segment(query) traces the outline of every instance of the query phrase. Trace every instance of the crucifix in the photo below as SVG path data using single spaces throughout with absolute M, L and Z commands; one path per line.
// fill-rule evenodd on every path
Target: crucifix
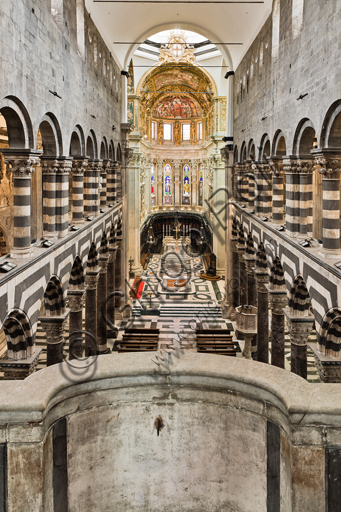
M 179 222 L 177 218 L 174 225 L 175 225 L 176 239 L 176 243 L 178 240 L 178 233 L 180 230 Z

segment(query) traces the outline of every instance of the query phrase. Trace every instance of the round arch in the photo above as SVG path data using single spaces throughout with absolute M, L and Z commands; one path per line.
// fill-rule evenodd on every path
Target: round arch
M 86 145 L 86 156 L 90 158 L 91 159 L 97 159 L 98 152 L 97 147 L 97 139 L 95 134 L 93 130 L 91 129 L 87 138 Z
M 42 137 L 43 151 L 43 156 L 53 156 L 57 157 L 61 156 L 63 151 L 62 140 L 62 136 L 58 120 L 56 118 L 53 113 L 47 112 L 43 117 L 40 123 L 39 128 Z
M 6 121 L 9 143 L 9 148 L 22 149 L 24 148 L 29 149 L 35 148 L 35 141 L 31 119 L 26 108 L 20 100 L 13 96 L 6 96 L 0 103 L 0 111 Z
M 159 32 L 164 31 L 170 29 L 174 29 L 174 25 L 179 29 L 191 31 L 201 35 L 212 41 L 216 41 L 217 37 L 214 33 L 202 27 L 195 24 L 173 21 L 154 26 L 136 37 L 135 41 L 142 41 L 155 34 Z M 221 53 L 230 70 L 233 70 L 233 61 L 228 49 L 225 45 L 221 44 L 215 44 Z M 129 64 L 135 52 L 139 46 L 139 44 L 133 44 L 128 48 L 126 56 L 124 60 L 124 69 L 128 69 Z
M 294 137 L 293 146 L 293 154 L 296 156 L 310 156 L 310 150 L 313 149 L 314 142 L 316 135 L 316 131 L 314 126 L 311 120 L 307 118 L 303 118 L 299 123 L 296 129 Z
M 263 135 L 261 139 L 259 149 L 258 147 L 259 152 L 259 156 L 258 160 L 261 162 L 265 160 L 264 157 L 265 154 L 268 159 L 270 157 L 271 153 L 271 146 L 269 137 L 267 133 L 263 134 Z
M 341 148 L 341 99 L 333 103 L 328 110 L 323 122 L 320 141 L 320 147 L 323 148 L 335 148 L 333 147 Z
M 7 355 L 8 359 L 19 360 L 32 356 L 34 352 L 34 344 L 35 344 L 33 332 L 30 322 L 25 312 L 19 309 L 15 309 L 9 312 L 3 324 L 3 329 L 5 334 L 7 345 Z
M 76 125 L 71 135 L 70 146 L 69 151 L 69 155 L 75 157 L 84 156 L 85 154 L 85 141 L 84 132 L 81 126 L 80 125 Z
M 242 163 L 246 161 L 247 157 L 247 152 L 246 143 L 244 140 L 241 146 L 240 153 L 240 160 L 238 160 Z
M 286 155 L 286 140 L 284 135 L 282 131 L 281 130 L 277 130 L 274 136 L 272 146 L 272 150 L 271 155 L 267 156 L 281 157 Z
M 106 137 L 103 137 L 100 148 L 100 159 L 105 160 L 109 159 L 108 158 L 108 145 Z

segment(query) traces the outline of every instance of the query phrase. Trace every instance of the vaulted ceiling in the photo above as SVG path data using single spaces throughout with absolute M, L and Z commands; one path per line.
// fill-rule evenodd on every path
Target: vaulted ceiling
M 109 48 L 116 57 L 122 68 L 127 69 L 131 56 L 144 40 L 150 36 L 162 30 L 171 29 L 180 29 L 191 30 L 204 36 L 217 45 L 231 69 L 236 69 L 241 59 L 271 12 L 272 0 L 258 1 L 252 0 L 248 3 L 236 3 L 219 3 L 215 0 L 202 3 L 190 1 L 181 3 L 170 3 L 165 0 L 161 0 L 156 3 L 146 3 L 141 0 L 120 2 L 85 0 L 86 6 Z M 227 45 L 222 43 L 243 43 L 240 45 Z M 114 42 L 124 42 L 128 44 L 114 44 Z

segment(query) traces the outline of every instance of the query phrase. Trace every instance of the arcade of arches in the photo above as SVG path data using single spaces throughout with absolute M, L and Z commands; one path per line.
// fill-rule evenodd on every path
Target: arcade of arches
M 340 509 L 341 453 L 341 204 L 341 72 L 337 59 L 341 30 L 339 2 L 328 0 L 265 0 L 261 2 L 204 3 L 134 2 L 134 17 L 128 2 L 85 0 L 15 0 L 1 5 L 0 155 L 0 512 L 136 511 L 335 512 Z

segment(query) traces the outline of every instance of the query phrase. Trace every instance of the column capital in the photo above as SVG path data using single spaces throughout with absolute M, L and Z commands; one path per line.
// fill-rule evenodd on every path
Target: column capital
M 68 305 L 70 309 L 71 313 L 82 311 L 84 305 L 86 293 L 86 289 L 81 289 L 79 290 L 68 290 L 67 297 L 68 301 Z
M 72 166 L 71 173 L 74 176 L 83 176 L 85 171 L 88 166 L 88 159 L 86 158 L 74 158 L 72 162 Z
M 68 158 L 66 157 L 64 157 L 60 159 L 57 159 L 58 167 L 57 174 L 60 174 L 69 175 L 71 171 L 72 167 L 72 161 L 73 161 L 72 157 Z
M 283 161 L 278 159 L 272 159 L 268 162 L 270 163 L 270 167 L 274 175 L 277 177 L 283 176 L 284 172 L 283 165 Z
M 24 149 L 20 149 L 4 148 L 0 150 L 3 155 L 5 163 L 11 165 L 11 169 L 8 170 L 13 173 L 16 178 L 25 178 L 30 177 L 35 170 L 34 166 L 39 165 L 39 159 L 42 155 L 42 150 Z
M 316 164 L 313 159 L 299 159 L 298 162 L 298 166 L 300 174 L 312 174 L 314 170 Z
M 300 317 L 292 314 L 289 308 L 284 308 L 284 313 L 287 319 L 287 323 L 292 344 L 300 346 L 306 346 L 308 338 L 311 331 L 314 323 L 314 319 L 313 314 L 305 317 Z
M 221 148 L 220 151 L 221 157 L 227 166 L 229 165 L 229 159 L 231 151 L 225 146 L 226 147 Z
M 107 273 L 107 269 L 109 261 L 109 256 L 100 256 L 99 258 L 100 274 L 105 274 Z
M 100 172 L 102 174 L 106 174 L 108 173 L 111 166 L 111 161 L 108 159 L 102 161 L 102 166 Z
M 248 275 L 253 275 L 254 273 L 253 268 L 254 270 L 255 261 L 255 257 L 247 254 L 246 253 L 243 257 L 245 261 L 246 267 L 246 271 Z
M 286 174 L 296 174 L 300 172 L 300 168 L 298 159 L 294 157 L 286 157 L 288 158 L 283 158 L 283 169 Z
M 262 293 L 268 293 L 268 291 L 266 287 L 266 284 L 268 284 L 269 278 L 269 276 L 267 272 L 260 271 L 256 269 L 254 270 L 255 278 L 256 282 L 257 292 Z
M 134 156 L 134 150 L 132 148 L 126 147 L 124 151 L 125 161 L 126 165 L 128 165 Z
M 288 304 L 287 295 L 286 290 L 275 290 L 270 286 L 272 285 L 265 285 L 267 289 L 270 294 L 270 301 L 271 305 L 272 313 L 278 315 L 284 315 L 284 311 L 283 310 Z
M 37 318 L 40 322 L 42 330 L 46 333 L 47 340 L 47 344 L 60 344 L 63 340 L 63 333 L 65 326 L 66 321 L 69 315 L 70 311 L 68 308 L 63 315 L 59 316 L 52 316 L 50 317 L 44 316 Z
M 323 175 L 323 179 L 333 179 L 338 178 L 341 170 L 341 157 L 332 156 L 328 157 L 322 156 L 316 156 L 316 165 L 319 165 L 320 167 L 318 172 Z
M 85 280 L 86 285 L 88 290 L 94 290 L 97 288 L 97 284 L 99 279 L 100 269 L 98 266 L 96 270 L 92 270 L 86 273 Z

